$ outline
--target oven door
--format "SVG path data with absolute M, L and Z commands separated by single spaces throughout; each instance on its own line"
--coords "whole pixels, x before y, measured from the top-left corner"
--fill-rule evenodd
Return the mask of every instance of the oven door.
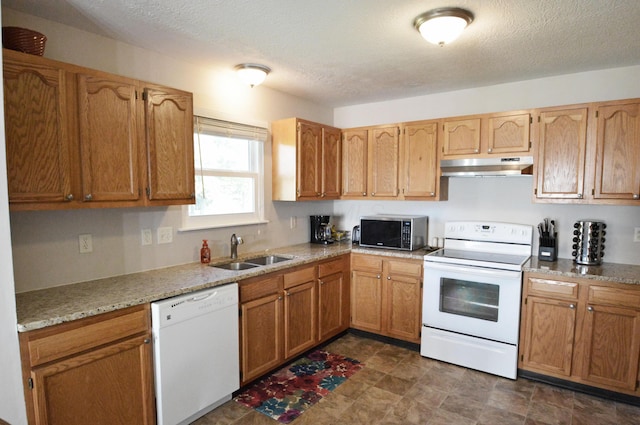
M 516 345 L 518 341 L 522 278 L 521 271 L 511 271 L 469 266 L 446 264 L 424 261 L 423 309 L 423 321 L 425 326 Z

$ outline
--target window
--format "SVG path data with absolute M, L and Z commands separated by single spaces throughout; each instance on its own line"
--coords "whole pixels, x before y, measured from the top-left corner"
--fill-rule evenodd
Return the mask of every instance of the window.
M 263 169 L 264 147 L 268 129 L 196 116 L 194 120 L 194 144 L 196 204 L 183 207 L 183 230 L 249 224 L 264 222 L 264 173 Z

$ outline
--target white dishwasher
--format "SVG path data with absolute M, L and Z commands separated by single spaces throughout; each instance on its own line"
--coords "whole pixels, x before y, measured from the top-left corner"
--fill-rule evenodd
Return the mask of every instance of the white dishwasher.
M 187 424 L 191 422 L 229 400 L 233 391 L 239 388 L 238 283 L 233 283 L 151 303 L 156 399 L 157 425 L 168 425 Z

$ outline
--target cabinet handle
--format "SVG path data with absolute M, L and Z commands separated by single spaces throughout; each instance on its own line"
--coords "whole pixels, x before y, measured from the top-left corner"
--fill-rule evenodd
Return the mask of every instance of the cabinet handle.
M 588 306 L 587 309 L 589 312 L 593 312 L 594 310 L 592 306 Z
M 84 199 L 88 201 L 91 201 L 92 199 L 92 194 L 88 194 L 86 195 L 85 195 Z
M 569 307 L 571 309 L 575 309 L 575 305 L 574 304 L 570 304 Z
M 65 200 L 68 201 L 72 201 L 74 198 L 73 194 L 69 194 L 65 196 Z
M 640 199 L 640 194 L 634 194 L 633 196 L 633 200 L 634 198 L 635 200 Z

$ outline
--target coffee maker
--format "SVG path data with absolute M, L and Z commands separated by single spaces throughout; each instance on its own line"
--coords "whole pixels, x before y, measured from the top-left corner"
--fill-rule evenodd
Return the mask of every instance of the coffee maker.
M 310 218 L 310 242 L 317 244 L 329 244 L 334 242 L 331 231 L 330 216 L 328 215 L 311 215 Z

